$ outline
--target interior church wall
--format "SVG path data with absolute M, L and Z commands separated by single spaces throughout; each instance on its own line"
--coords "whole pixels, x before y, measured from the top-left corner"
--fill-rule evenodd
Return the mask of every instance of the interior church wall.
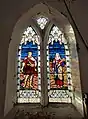
M 11 110 L 14 104 L 16 99 L 15 100 L 16 96 L 16 90 L 17 86 L 16 83 L 17 79 L 15 77 L 15 72 L 14 74 L 15 70 L 15 66 L 14 68 L 15 62 L 16 57 L 15 59 L 16 55 L 16 52 L 13 45 L 12 45 L 10 41 L 9 47 L 10 45 L 9 50 L 8 54 L 9 53 L 10 54 L 8 58 L 8 62 L 9 66 L 8 64 L 7 77 L 7 81 L 6 90 L 5 103 L 5 107 L 4 111 L 5 109 L 5 114 L 8 113 L 8 110 Z
M 22 34 L 26 28 L 27 28 L 29 24 L 32 24 L 28 22 L 30 21 L 29 20 L 33 15 L 33 14 L 35 15 L 37 9 L 37 12 L 42 11 L 40 10 L 41 8 L 41 4 L 37 6 L 32 10 L 29 10 L 29 13 L 28 13 L 24 15 L 23 16 L 19 21 L 18 19 L 18 21 L 15 27 L 14 26 L 14 31 L 13 31 L 11 39 L 12 39 L 10 42 L 9 46 L 8 59 L 8 67 L 7 72 L 8 70 L 7 75 L 7 83 L 8 81 L 6 88 L 6 94 L 5 107 L 5 111 L 4 109 L 5 115 L 10 111 L 13 106 L 13 105 L 16 101 L 16 82 L 14 82 L 18 80 L 16 78 L 18 77 L 14 77 L 16 74 L 17 61 L 16 63 L 17 59 L 16 60 L 17 53 L 17 48 L 19 47 L 17 47 L 19 44 L 21 40 Z M 44 4 L 43 7 L 42 6 L 44 13 L 45 11 L 47 15 L 50 13 L 47 13 L 48 9 Z M 15 87 L 10 94 L 11 95 L 8 95 L 10 91 L 11 87 L 14 87 L 15 85 Z M 12 72 L 10 76 L 10 73 L 9 73 L 11 69 Z M 61 19 L 59 22 L 63 19 L 59 18 Z M 51 15 L 50 18 L 52 18 L 51 16 L 53 15 Z
M 76 38 L 78 39 L 77 42 L 78 43 L 77 48 L 78 54 L 79 58 L 78 56 L 79 62 L 80 75 L 79 73 L 80 77 L 80 81 L 78 77 L 77 79 L 77 82 L 76 82 L 73 83 L 76 83 L 76 88 L 75 88 L 74 92 L 74 96 L 73 99 L 74 97 L 73 103 L 77 108 L 79 112 L 82 112 L 80 113 L 84 115 L 83 109 L 84 105 L 81 103 L 85 103 L 83 98 L 84 93 L 86 93 L 86 91 L 82 89 L 85 89 L 84 82 L 83 84 L 84 80 L 83 81 L 84 77 L 87 78 L 86 75 L 87 77 L 87 73 L 85 76 L 83 72 L 87 70 L 87 68 L 86 70 L 87 66 L 85 66 L 85 68 L 84 70 L 84 65 L 86 65 L 86 63 L 87 59 L 86 52 L 87 54 L 87 49 L 86 49 L 84 44 L 81 42 L 80 41 L 81 39 L 77 32 L 75 32 Z M 78 81 L 80 84 L 81 82 L 81 88 L 77 83 Z M 76 74 L 78 71 L 77 69 L 77 71 Z M 79 92 L 82 91 L 81 93 Z M 83 100 L 79 100 L 82 99 L 83 99 Z
M 2 118 L 4 113 L 4 109 L 5 95 L 6 89 L 5 91 L 6 81 L 7 69 L 8 51 L 9 43 L 13 29 L 13 28 L 17 21 L 19 17 L 23 14 L 34 5 L 40 2 L 40 0 L 25 1 L 19 0 L 12 1 L 12 0 L 5 1 L 3 0 L 0 4 L 0 15 L 1 13 L 0 22 L 0 30 L 1 32 L 0 37 L 1 41 L 0 46 L 0 55 L 1 53 L 0 64 L 1 69 L 0 72 L 1 76 L 0 85 L 1 90 L 0 97 L 0 118 Z M 77 0 L 72 4 L 71 5 L 70 9 L 74 19 L 77 25 L 79 30 L 82 35 L 84 40 L 85 40 L 86 44 L 87 44 L 88 37 L 87 33 L 88 29 L 87 25 L 88 17 L 87 10 L 88 12 L 88 4 L 87 0 L 85 0 L 85 2 L 82 0 Z M 87 87 L 88 80 L 87 82 L 88 72 L 87 74 L 88 68 L 87 64 L 88 58 L 88 52 L 81 40 L 80 36 L 76 33 L 76 37 L 78 37 L 79 41 L 79 45 L 80 49 L 79 51 L 81 75 L 82 83 L 82 88 L 83 92 L 88 93 L 88 85 Z M 62 3 L 53 2 L 49 2 L 49 0 L 48 0 L 48 4 L 53 7 L 60 11 L 62 10 L 62 11 L 66 12 L 65 7 L 62 7 L 64 6 L 60 4 Z M 9 104 L 10 108 L 6 111 L 8 113 L 12 107 L 12 104 Z M 10 100 L 11 98 L 11 93 L 10 95 Z M 10 90 L 12 87 L 9 89 Z M 8 95 L 9 97 L 9 92 Z
M 87 93 L 88 91 L 86 83 L 87 83 L 86 80 L 88 76 L 86 71 L 88 70 L 87 68 L 86 61 L 88 60 L 87 56 L 88 58 L 87 53 L 88 51 L 86 47 L 88 45 L 87 42 L 87 35 L 86 33 L 87 29 L 86 25 L 87 23 L 86 19 L 87 21 L 87 16 L 85 16 L 86 14 L 86 8 L 87 4 L 86 0 L 84 4 L 84 1 L 83 4 L 81 0 L 80 2 L 81 4 L 79 9 L 77 10 L 77 9 L 79 6 L 79 0 L 77 1 L 75 2 L 77 3 L 73 2 L 75 3 L 70 6 L 70 11 L 75 22 L 77 26 L 77 29 L 75 26 L 72 20 L 71 19 L 70 17 L 69 19 L 71 23 L 72 21 L 72 26 L 74 30 L 76 37 L 77 47 L 79 59 L 79 63 L 80 71 L 81 79 L 83 80 L 81 80 L 83 92 Z M 81 36 L 80 36 L 78 32 L 80 32 Z M 76 10 L 78 11 L 76 13 L 75 9 Z
M 65 38 L 67 39 L 70 52 L 71 58 L 70 56 L 71 60 L 71 66 L 70 64 L 71 68 L 72 82 L 71 81 L 72 85 L 73 98 L 72 101 L 73 104 L 83 116 L 84 112 L 83 114 L 83 108 L 82 95 L 82 91 L 80 77 L 80 76 L 79 61 L 77 49 L 76 44 L 76 40 L 77 40 L 74 33 L 72 26 L 67 25 L 66 27 L 65 25 L 65 32 L 64 30 L 65 34 Z

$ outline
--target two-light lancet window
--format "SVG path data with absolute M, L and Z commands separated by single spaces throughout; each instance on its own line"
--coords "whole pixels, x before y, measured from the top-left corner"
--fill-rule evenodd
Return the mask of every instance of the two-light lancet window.
M 46 17 L 44 16 L 39 16 L 35 21 L 36 25 L 39 29 L 39 31 L 45 31 L 43 36 L 46 35 L 47 35 L 45 38 L 39 35 L 35 27 L 30 24 L 24 32 L 22 38 L 22 39 L 19 45 L 18 54 L 18 60 L 17 79 L 17 103 L 40 103 L 42 94 L 41 94 L 43 87 L 43 85 L 41 85 L 41 81 L 44 80 L 48 81 L 47 82 L 47 86 L 48 94 L 47 92 L 48 102 L 71 102 L 71 91 L 72 87 L 71 83 L 72 81 L 71 77 L 70 58 L 70 54 L 68 45 L 65 36 L 64 38 L 64 34 L 60 29 L 60 28 L 55 25 L 54 24 L 50 25 L 50 31 L 48 31 L 48 36 L 46 32 L 49 26 L 48 26 L 51 21 Z M 41 70 L 41 63 L 44 59 L 46 63 L 46 75 L 45 80 L 43 77 L 42 79 Z M 41 53 L 41 46 L 43 45 L 43 41 L 46 40 L 45 43 L 46 43 L 44 49 L 46 54 L 42 53 L 43 51 Z M 41 56 L 41 55 L 46 55 L 42 57 Z

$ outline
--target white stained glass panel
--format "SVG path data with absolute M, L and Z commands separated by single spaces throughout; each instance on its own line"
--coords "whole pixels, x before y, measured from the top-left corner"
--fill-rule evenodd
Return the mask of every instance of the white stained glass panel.
M 38 80 L 38 84 L 41 84 L 41 80 Z
M 20 60 L 18 63 L 18 66 L 20 66 Z
M 40 61 L 40 57 L 38 57 L 38 61 Z
M 51 42 L 53 46 L 53 42 L 56 41 L 56 43 L 59 39 L 60 43 L 64 42 L 61 40 L 63 40 L 62 37 L 62 33 L 58 27 L 56 26 L 54 26 L 51 31 L 49 35 L 49 44 Z
M 48 18 L 42 16 L 42 17 L 37 18 L 37 23 L 41 29 L 44 29 L 48 21 Z
M 65 44 L 65 49 L 69 50 L 68 49 L 68 46 L 66 45 Z
M 39 84 L 38 89 L 41 90 L 41 86 Z
M 18 74 L 20 72 L 20 68 L 18 68 Z
M 38 46 L 38 49 L 40 49 L 40 46 Z
M 40 72 L 40 68 L 38 68 L 38 72 Z
M 37 43 L 39 46 L 40 40 L 40 39 L 39 35 L 37 35 L 33 28 L 30 26 L 24 31 L 21 42 L 22 45 L 24 43 L 26 45 L 28 40 L 29 42 L 33 41 L 33 43 Z
M 41 78 L 41 76 L 42 75 L 38 74 L 38 77 Z
M 66 50 L 66 55 L 70 55 L 68 50 L 67 52 Z
M 66 60 L 70 60 L 71 59 L 67 56 L 66 55 Z
M 40 55 L 40 51 L 39 50 L 38 55 Z
M 47 60 L 49 60 L 49 56 L 47 56 Z
M 71 69 L 69 68 L 67 68 L 67 72 L 71 72 Z
M 72 79 L 71 78 L 71 74 L 69 74 L 71 73 L 67 74 L 68 78 Z
M 19 78 L 17 83 L 20 84 L 20 80 Z
M 40 102 L 40 98 L 18 98 L 18 103 L 31 103 L 29 102 L 33 103 Z
M 65 63 L 67 64 L 65 65 L 70 66 L 70 63 L 68 62 Z
M 40 66 L 40 60 L 38 63 L 38 66 Z
M 22 55 L 19 55 L 18 59 L 20 62 L 21 57 L 20 56 Z

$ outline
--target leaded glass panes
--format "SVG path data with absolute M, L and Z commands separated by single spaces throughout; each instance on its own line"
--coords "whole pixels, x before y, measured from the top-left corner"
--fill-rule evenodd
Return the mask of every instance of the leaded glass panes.
M 49 21 L 48 18 L 44 17 L 45 16 L 41 16 L 37 18 L 37 23 L 42 30 L 44 29 L 48 21 Z
M 49 102 L 67 102 L 67 103 L 71 102 L 72 92 L 71 94 L 72 86 L 71 67 L 71 58 L 67 42 L 63 34 L 59 28 L 57 26 L 53 25 L 49 34 L 47 44 L 46 49 L 43 50 L 47 50 L 47 57 L 42 64 L 44 64 L 45 60 L 47 60 L 47 72 L 48 92 Z M 43 60 L 39 57 L 41 56 L 40 51 L 40 37 L 36 32 L 30 25 L 24 32 L 22 38 L 22 39 L 19 45 L 18 54 L 18 62 L 17 77 L 17 102 L 20 103 L 36 103 L 40 102 L 41 94 L 41 89 L 42 91 L 41 84 L 41 78 L 42 80 L 41 73 L 41 69 L 40 71 L 41 65 L 40 60 Z M 49 20 L 49 19 L 43 16 L 40 16 L 36 18 L 37 23 L 42 30 L 44 29 Z M 41 67 L 44 68 L 44 66 Z M 42 40 L 41 41 L 43 44 Z
M 41 92 L 41 85 L 40 68 L 40 38 L 32 27 L 31 26 L 27 28 L 23 34 L 21 42 L 19 46 L 18 53 L 18 77 L 17 82 L 18 80 L 17 89 L 17 102 L 20 103 L 27 103 L 32 102 L 30 103 L 40 102 Z
M 69 83 L 71 79 L 69 77 L 69 73 L 71 77 L 71 73 L 70 62 L 69 58 L 70 56 L 68 47 L 66 43 L 66 41 L 62 33 L 58 27 L 57 26 L 53 26 L 50 32 L 49 37 L 47 48 L 47 70 L 48 76 L 47 74 L 48 82 L 48 90 L 49 102 L 69 102 L 71 101 L 69 93 L 70 93 L 69 90 L 71 84 Z M 65 42 L 65 46 L 64 44 Z

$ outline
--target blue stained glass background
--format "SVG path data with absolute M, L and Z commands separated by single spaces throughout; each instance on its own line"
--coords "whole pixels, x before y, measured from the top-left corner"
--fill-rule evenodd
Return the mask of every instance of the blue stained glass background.
M 35 59 L 36 61 L 38 58 L 38 46 L 35 42 L 35 44 L 33 44 L 32 40 L 31 42 L 27 42 L 26 46 L 25 44 L 22 44 L 21 57 L 22 60 L 26 57 L 28 56 L 28 52 L 32 52 L 32 55 Z
M 51 60 L 55 58 L 55 54 L 58 53 L 60 54 L 61 59 L 64 58 L 65 58 L 65 52 L 64 43 L 60 44 L 58 40 L 57 43 L 55 40 L 53 43 L 53 46 L 50 42 L 49 47 L 49 59 Z

